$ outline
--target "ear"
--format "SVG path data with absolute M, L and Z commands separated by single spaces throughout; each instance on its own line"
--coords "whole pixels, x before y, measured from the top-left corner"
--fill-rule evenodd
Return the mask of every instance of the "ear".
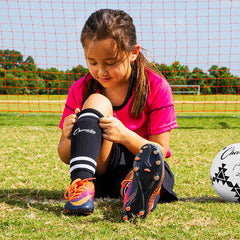
M 130 58 L 130 62 L 134 62 L 136 59 L 139 53 L 140 49 L 140 45 L 136 44 L 134 47 L 134 48 L 131 53 Z

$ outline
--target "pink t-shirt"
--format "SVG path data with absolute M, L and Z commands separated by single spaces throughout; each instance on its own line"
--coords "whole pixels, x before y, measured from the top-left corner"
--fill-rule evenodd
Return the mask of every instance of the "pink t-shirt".
M 172 92 L 170 86 L 166 80 L 152 71 L 147 70 L 149 77 L 150 91 L 148 95 L 147 101 L 143 113 L 136 119 L 131 113 L 131 109 L 133 102 L 134 88 L 133 86 L 133 91 L 129 99 L 125 105 L 119 109 L 113 111 L 113 115 L 117 118 L 129 129 L 133 131 L 147 140 L 149 135 L 161 134 L 161 133 L 169 131 L 177 127 L 176 115 L 174 107 L 173 102 Z M 85 93 L 86 87 L 92 75 L 88 74 L 74 83 L 71 87 L 69 91 L 66 103 L 61 120 L 59 126 L 62 130 L 64 118 L 73 113 L 76 108 L 82 109 L 82 101 L 84 93 Z M 166 157 L 170 157 L 171 155 L 170 149 L 169 149 Z

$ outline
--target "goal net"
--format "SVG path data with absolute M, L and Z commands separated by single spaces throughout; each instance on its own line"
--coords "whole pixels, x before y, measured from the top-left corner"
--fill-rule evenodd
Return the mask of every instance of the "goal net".
M 122 9 L 131 15 L 136 26 L 138 42 L 142 48 L 147 50 L 150 61 L 154 62 L 158 68 L 169 82 L 173 92 L 176 112 L 240 112 L 240 0 L 174 0 L 170 1 L 162 0 L 129 0 L 82 0 L 78 1 L 72 0 L 2 0 L 0 4 L 0 112 L 19 112 L 23 113 L 34 112 L 61 113 L 64 107 L 67 94 L 69 89 L 74 82 L 88 72 L 85 61 L 83 50 L 80 41 L 80 35 L 83 24 L 90 14 L 97 9 L 105 8 Z

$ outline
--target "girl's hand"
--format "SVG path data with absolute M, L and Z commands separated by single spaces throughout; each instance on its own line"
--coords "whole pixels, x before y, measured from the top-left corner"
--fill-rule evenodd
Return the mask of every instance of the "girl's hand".
M 80 109 L 78 108 L 75 109 L 75 114 L 71 114 L 64 119 L 63 128 L 62 133 L 65 138 L 70 139 L 71 139 L 71 134 L 74 123 L 77 121 L 77 113 L 81 112 L 80 111 Z
M 102 137 L 103 135 L 103 138 L 112 142 L 121 143 L 123 142 L 126 135 L 128 129 L 123 125 L 121 121 L 116 118 L 112 116 L 106 116 L 108 117 L 104 117 L 100 118 L 99 122 L 99 126 L 102 128 L 103 132 Z

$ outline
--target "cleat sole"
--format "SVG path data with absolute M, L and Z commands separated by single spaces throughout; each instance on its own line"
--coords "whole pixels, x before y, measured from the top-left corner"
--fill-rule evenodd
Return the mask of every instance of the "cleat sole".
M 122 214 L 122 219 L 130 219 L 134 216 L 139 216 L 145 219 L 150 212 L 154 203 L 156 196 L 159 194 L 164 175 L 164 169 L 163 158 L 162 153 L 158 147 L 152 144 L 147 144 L 142 147 L 138 152 L 135 159 L 133 166 L 133 179 L 126 192 L 125 196 L 123 209 Z
M 129 212 L 131 209 L 129 206 L 128 207 L 127 206 L 125 210 Z
M 155 163 L 156 165 L 160 165 L 162 163 L 160 161 L 156 161 Z
M 139 211 L 139 215 L 142 216 L 144 216 L 144 211 Z
M 160 179 L 159 176 L 154 176 L 154 180 L 157 181 Z

